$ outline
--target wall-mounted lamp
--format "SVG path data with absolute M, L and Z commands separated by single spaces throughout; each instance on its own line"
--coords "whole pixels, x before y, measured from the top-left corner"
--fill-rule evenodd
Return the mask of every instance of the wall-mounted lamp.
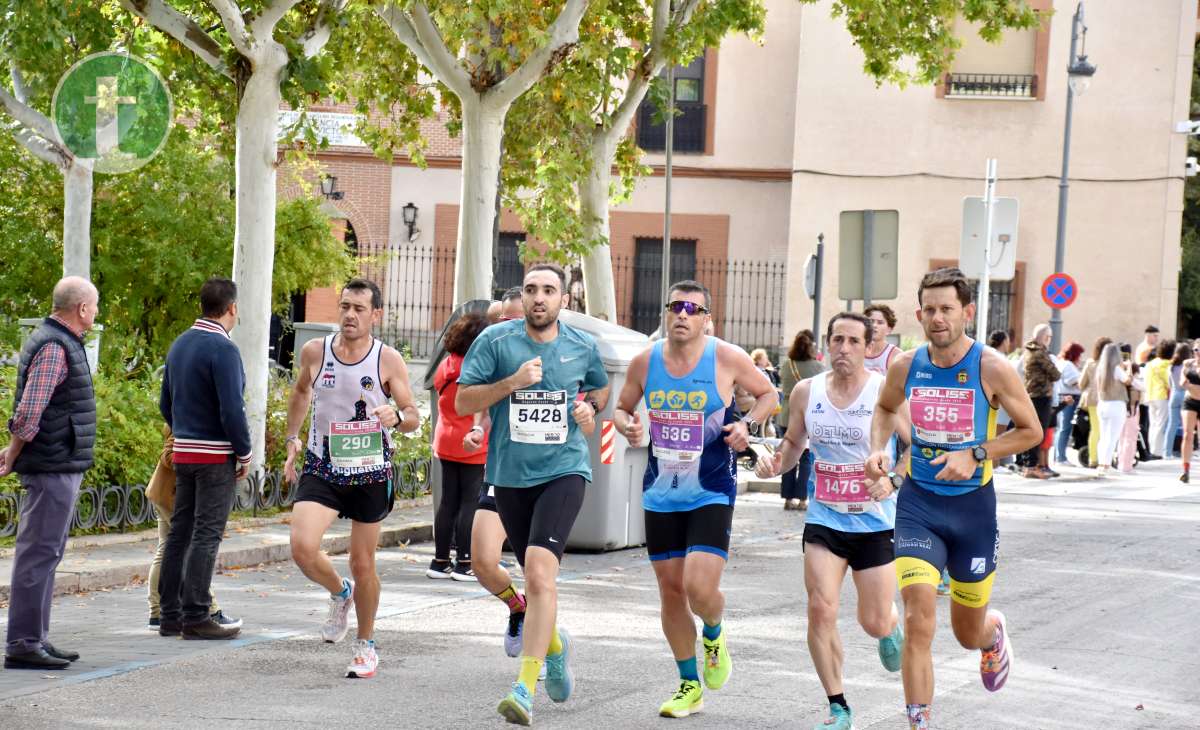
M 418 207 L 410 201 L 402 209 L 403 221 L 408 230 L 409 236 L 408 235 L 409 242 L 414 242 L 420 233 L 420 229 L 416 228 L 416 223 L 418 215 Z
M 327 175 L 321 178 L 320 183 L 323 196 L 331 200 L 341 200 L 344 196 L 344 192 L 336 191 L 336 186 L 337 176 Z

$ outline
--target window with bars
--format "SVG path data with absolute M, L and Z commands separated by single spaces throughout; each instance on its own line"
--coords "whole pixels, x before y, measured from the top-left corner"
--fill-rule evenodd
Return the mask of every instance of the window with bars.
M 686 66 L 676 66 L 674 77 L 676 113 L 673 124 L 673 152 L 704 152 L 706 139 L 707 107 L 704 95 L 705 67 L 704 58 L 702 54 Z M 661 116 L 656 106 L 647 97 L 639 108 L 637 118 L 637 145 L 647 151 L 664 151 L 666 147 L 666 135 L 665 120 L 655 118 Z

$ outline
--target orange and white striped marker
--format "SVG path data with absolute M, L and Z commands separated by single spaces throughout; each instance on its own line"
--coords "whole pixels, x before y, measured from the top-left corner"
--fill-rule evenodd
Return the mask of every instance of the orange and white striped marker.
M 612 464 L 615 456 L 615 423 L 611 420 L 604 420 L 602 423 L 600 447 L 601 464 Z

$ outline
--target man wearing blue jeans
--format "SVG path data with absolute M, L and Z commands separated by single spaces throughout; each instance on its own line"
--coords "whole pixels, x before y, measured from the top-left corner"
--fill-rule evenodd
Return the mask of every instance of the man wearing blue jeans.
M 168 353 L 160 398 L 160 412 L 175 435 L 173 453 L 176 475 L 175 503 L 163 558 L 160 580 L 160 635 L 195 639 L 234 639 L 240 629 L 223 625 L 211 617 L 211 582 L 218 549 L 233 501 L 235 481 L 246 476 L 251 458 L 251 443 L 243 400 L 244 377 L 239 350 L 227 334 L 237 321 L 237 286 L 229 279 L 213 278 L 204 283 L 200 293 L 202 317 L 174 341 Z

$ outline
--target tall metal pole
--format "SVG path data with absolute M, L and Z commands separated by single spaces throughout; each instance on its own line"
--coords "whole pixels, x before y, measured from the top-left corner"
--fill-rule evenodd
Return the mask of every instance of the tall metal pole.
M 1074 90 L 1068 82 L 1067 94 L 1061 176 L 1059 186 L 1059 196 L 1055 254 L 1055 273 L 1063 272 L 1065 266 L 1066 222 L 1069 181 L 1069 162 Z M 1072 20 L 1068 68 L 1073 67 L 1077 60 L 1077 47 L 1080 31 L 1084 21 L 1084 10 L 1082 0 L 1078 5 Z M 1051 314 L 1050 322 L 1052 337 L 1050 348 L 1051 352 L 1061 351 L 1062 335 L 1062 317 L 1060 309 L 1054 309 Z
M 863 247 L 862 270 L 863 279 L 862 294 L 864 309 L 870 305 L 872 296 L 871 292 L 873 281 L 873 242 L 875 226 L 874 210 L 863 210 Z
M 813 306 L 813 325 L 812 330 L 814 337 L 818 344 L 818 349 L 820 349 L 820 316 L 822 289 L 824 238 L 823 233 L 818 235 L 818 241 L 816 255 Z
M 673 124 L 675 108 L 674 66 L 669 64 L 667 79 L 669 89 L 665 123 L 665 183 L 664 230 L 662 248 L 662 289 L 661 294 L 662 308 L 666 306 L 671 282 L 670 275 L 671 229 L 671 197 L 673 150 Z M 661 332 L 664 338 L 666 337 L 665 325 L 666 321 L 664 309 Z
M 997 173 L 997 160 L 990 157 L 986 162 L 984 203 L 985 207 L 985 216 L 984 265 L 979 287 L 976 328 L 975 332 L 977 340 L 985 341 L 988 334 L 988 319 L 990 300 L 990 282 L 991 248 L 994 226 L 995 192 Z

